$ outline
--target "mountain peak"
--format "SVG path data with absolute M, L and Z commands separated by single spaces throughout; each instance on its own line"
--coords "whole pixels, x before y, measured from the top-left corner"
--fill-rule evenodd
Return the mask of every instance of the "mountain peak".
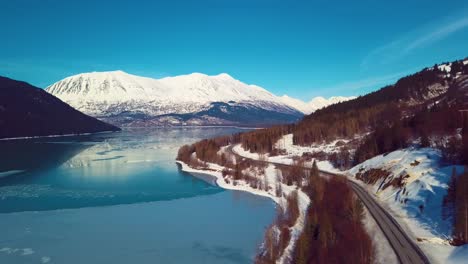
M 198 72 L 194 72 L 192 73 L 183 75 L 168 77 L 163 78 L 163 79 L 170 78 L 181 78 L 188 77 L 206 79 L 211 79 L 215 78 L 218 79 L 231 80 L 235 80 L 232 76 L 226 73 L 222 73 L 215 75 L 210 75 Z
M 226 73 L 221 73 L 215 76 L 221 78 L 226 79 L 234 79 L 232 76 Z
M 113 70 L 115 71 L 110 71 L 107 73 L 119 74 L 123 74 L 128 75 L 128 73 L 122 70 Z

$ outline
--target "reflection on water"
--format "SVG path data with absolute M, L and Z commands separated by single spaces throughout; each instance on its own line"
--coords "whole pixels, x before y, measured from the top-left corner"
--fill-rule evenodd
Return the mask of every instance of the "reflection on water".
M 34 170 L 54 168 L 76 155 L 88 147 L 88 145 L 71 142 L 67 144 L 63 144 L 59 141 L 52 143 L 44 142 L 40 140 L 12 140 L 8 141 L 0 141 L 0 172 L 19 170 Z
M 180 171 L 173 160 L 180 145 L 191 143 L 199 139 L 239 131 L 232 128 L 179 129 L 129 130 L 117 133 L 75 137 L 49 138 L 0 142 L 0 225 L 2 229 L 0 240 L 0 263 L 195 263 L 251 263 L 257 247 L 261 243 L 264 229 L 273 220 L 274 206 L 270 200 L 246 193 L 226 191 Z
M 46 138 L 28 140 L 0 141 L 0 173 L 4 173 L 0 179 L 0 212 L 30 211 L 133 203 L 165 200 L 213 194 L 223 190 L 180 172 L 173 160 L 180 146 L 202 138 L 237 132 L 236 128 L 193 128 L 181 129 L 138 129 L 128 130 L 118 133 L 100 134 L 76 137 Z

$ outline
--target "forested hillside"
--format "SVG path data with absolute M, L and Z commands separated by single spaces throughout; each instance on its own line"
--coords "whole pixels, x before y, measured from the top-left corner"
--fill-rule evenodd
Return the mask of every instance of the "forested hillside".
M 326 142 L 338 139 L 354 139 L 341 152 L 323 156 L 317 154 L 313 157 L 321 157 L 330 161 L 335 165 L 345 164 L 344 168 L 348 168 L 381 154 L 412 146 L 420 148 L 429 147 L 441 150 L 444 163 L 468 165 L 468 59 L 433 66 L 399 80 L 393 85 L 387 86 L 375 92 L 319 110 L 305 117 L 297 124 L 250 132 L 239 135 L 238 138 L 244 148 L 253 152 L 278 154 L 274 144 L 284 135 L 292 133 L 294 144 L 304 146 Z M 468 171 L 454 172 L 444 205 L 453 224 L 453 244 L 459 245 L 468 243 Z
M 444 164 L 468 164 L 468 59 L 436 65 L 400 79 L 393 85 L 386 86 L 379 90 L 352 100 L 332 105 L 317 111 L 305 117 L 299 122 L 295 124 L 275 126 L 267 129 L 256 130 L 227 137 L 205 140 L 190 146 L 186 146 L 180 150 L 178 159 L 198 167 L 203 166 L 198 160 L 215 163 L 233 169 L 225 171 L 235 178 L 242 178 L 240 171 L 250 166 L 247 161 L 233 165 L 226 157 L 218 155 L 221 147 L 231 144 L 241 144 L 245 150 L 270 156 L 281 155 L 284 150 L 277 148 L 277 142 L 286 135 L 292 134 L 293 144 L 297 146 L 307 146 L 342 140 L 338 151 L 331 154 L 323 153 L 303 153 L 299 159 L 306 161 L 312 159 L 331 161 L 337 168 L 346 169 L 379 155 L 412 146 L 417 148 L 430 147 L 441 150 Z M 457 245 L 468 243 L 468 205 L 467 172 L 459 172 L 454 174 L 444 205 L 453 224 L 453 243 Z M 307 258 L 302 252 L 296 251 L 296 257 Z M 397 187 L 403 189 L 404 185 L 400 180 Z M 297 176 L 288 180 L 298 183 Z M 192 153 L 196 153 L 197 160 L 192 158 Z
M 0 76 L 0 138 L 28 137 L 39 136 L 74 134 L 91 133 L 107 131 L 119 131 L 120 128 L 103 122 L 80 112 L 63 102 L 59 99 L 41 89 L 24 82 L 14 80 Z
M 292 140 L 292 145 L 299 147 L 310 147 L 314 145 L 325 145 L 332 142 L 336 149 L 331 152 L 303 152 L 292 159 L 297 168 L 296 172 L 284 173 L 283 181 L 288 185 L 295 185 L 302 188 L 309 196 L 314 205 L 309 208 L 306 217 L 306 228 L 299 238 L 293 256 L 297 263 L 323 263 L 344 261 L 335 258 L 341 244 L 346 242 L 350 232 L 342 232 L 336 223 L 330 232 L 344 235 L 339 242 L 331 239 L 323 229 L 325 224 L 333 223 L 339 218 L 341 224 L 355 226 L 353 237 L 362 237 L 360 248 L 367 254 L 362 255 L 358 263 L 372 262 L 371 255 L 367 252 L 371 247 L 367 237 L 356 223 L 361 219 L 360 205 L 354 202 L 350 189 L 340 181 L 330 181 L 318 191 L 309 191 L 320 186 L 321 180 L 315 179 L 312 185 L 303 184 L 306 178 L 299 168 L 312 160 L 327 160 L 340 169 L 347 169 L 382 154 L 384 156 L 393 151 L 405 148 L 416 149 L 431 147 L 441 153 L 443 164 L 468 166 L 468 59 L 458 61 L 437 65 L 400 79 L 393 85 L 386 86 L 379 90 L 352 100 L 336 104 L 317 111 L 305 117 L 296 124 L 284 125 L 237 134 L 226 137 L 204 140 L 180 149 L 177 159 L 197 168 L 206 168 L 206 163 L 215 163 L 227 168 L 223 173 L 226 179 L 243 179 L 255 186 L 262 186 L 258 181 L 241 173 L 252 165 L 247 158 L 236 164 L 223 154 L 223 148 L 229 145 L 240 144 L 244 150 L 259 154 L 259 158 L 280 156 L 284 155 L 285 148 L 279 148 L 278 144 L 287 134 Z M 454 172 L 447 196 L 444 200 L 445 215 L 452 220 L 453 228 L 452 245 L 468 244 L 468 171 L 463 172 Z M 354 176 L 358 179 L 370 185 L 369 180 L 382 181 L 383 188 L 394 187 L 396 192 L 408 193 L 405 187 L 405 180 L 410 175 L 397 175 L 388 182 L 384 182 L 391 172 L 383 170 L 370 170 Z M 283 251 L 281 246 L 274 249 L 272 254 L 260 255 L 257 263 L 268 263 Z M 355 213 L 356 217 L 339 217 L 344 207 Z M 342 255 L 350 256 L 354 253 L 342 249 Z M 410 166 L 415 167 L 419 163 L 413 160 Z M 420 205 L 419 210 L 423 210 L 425 205 Z M 347 201 L 342 203 L 338 197 Z
M 387 86 L 379 90 L 352 100 L 336 104 L 317 111 L 305 117 L 297 124 L 250 132 L 240 135 L 240 140 L 244 148 L 253 152 L 275 153 L 274 145 L 281 136 L 289 133 L 293 133 L 293 142 L 297 145 L 309 145 L 315 143 L 320 143 L 342 138 L 351 138 L 357 136 L 362 136 L 357 148 L 350 151 L 356 155 L 341 155 L 352 160 L 346 164 L 352 165 L 359 163 L 376 155 L 405 147 L 417 141 L 424 146 L 432 145 L 454 153 L 448 153 L 454 160 L 458 160 L 462 157 L 461 143 L 446 142 L 448 138 L 460 133 L 456 130 L 463 126 L 463 119 L 462 110 L 468 109 L 468 68 L 467 59 L 430 67 L 399 80 L 393 85 Z

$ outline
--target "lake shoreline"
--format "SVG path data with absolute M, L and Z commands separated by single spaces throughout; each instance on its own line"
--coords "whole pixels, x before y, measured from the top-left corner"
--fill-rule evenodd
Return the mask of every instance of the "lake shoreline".
M 231 184 L 226 183 L 221 173 L 217 171 L 200 170 L 191 168 L 190 166 L 183 162 L 177 160 L 176 163 L 181 166 L 180 169 L 185 172 L 190 174 L 197 178 L 204 180 L 221 188 L 228 190 L 242 191 L 261 196 L 269 198 L 276 204 L 280 206 L 283 206 L 278 198 L 278 197 L 272 195 L 264 191 L 254 189 L 250 187 L 238 185 L 235 186 Z M 211 177 L 213 180 L 213 182 L 208 181 L 203 177 L 197 176 L 193 174 L 202 174 Z
M 288 210 L 288 204 L 285 198 L 286 192 L 284 192 L 285 187 L 284 186 L 282 197 L 278 197 L 266 191 L 255 189 L 247 185 L 235 185 L 226 182 L 220 170 L 209 169 L 207 170 L 194 169 L 184 162 L 177 160 L 176 163 L 181 166 L 181 170 L 190 174 L 197 178 L 199 177 L 193 174 L 201 174 L 209 176 L 215 179 L 216 185 L 224 189 L 228 190 L 241 191 L 250 193 L 256 195 L 270 198 L 278 206 L 279 206 L 286 211 Z M 299 216 L 295 223 L 291 228 L 292 236 L 283 253 L 276 262 L 277 264 L 288 263 L 295 246 L 296 246 L 296 242 L 303 230 L 305 222 L 305 215 L 310 201 L 306 194 L 299 190 L 299 199 L 304 201 L 305 206 L 299 206 L 300 210 Z
M 114 131 L 110 130 L 108 131 L 92 132 L 88 133 L 84 133 L 66 134 L 57 134 L 53 135 L 37 136 L 16 137 L 4 138 L 0 138 L 0 141 L 21 140 L 35 139 L 46 138 L 51 138 L 68 137 L 85 136 L 99 134 L 114 133 L 119 132 L 121 131 Z

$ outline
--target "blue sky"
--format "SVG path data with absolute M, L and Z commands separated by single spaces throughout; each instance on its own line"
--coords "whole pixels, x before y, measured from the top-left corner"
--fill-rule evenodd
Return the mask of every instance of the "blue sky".
M 0 75 L 27 81 L 42 88 L 70 75 L 92 71 L 123 70 L 129 73 L 157 78 L 195 72 L 214 74 L 225 72 L 244 82 L 260 85 L 278 95 L 287 94 L 307 101 L 315 96 L 358 95 L 377 89 L 407 74 L 438 62 L 460 59 L 468 56 L 468 1 L 442 1 L 403 0 L 385 1 L 294 1 L 261 0 L 137 1 L 104 1 L 0 0 Z

